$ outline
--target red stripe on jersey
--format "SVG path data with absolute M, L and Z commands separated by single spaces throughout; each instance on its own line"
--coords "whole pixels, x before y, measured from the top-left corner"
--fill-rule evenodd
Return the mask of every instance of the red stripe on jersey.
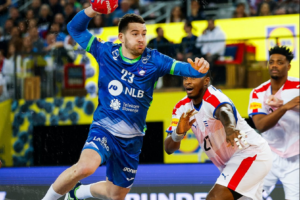
M 192 99 L 186 98 L 180 101 L 176 104 L 174 110 L 173 108 L 173 113 L 171 114 L 175 115 L 177 110 L 177 109 L 186 104 L 192 101 L 190 100 Z
M 252 93 L 252 98 L 254 99 L 258 99 L 258 97 L 255 91 Z
M 207 89 L 203 97 L 203 100 L 209 103 L 216 108 L 220 103 L 220 102 L 216 96 L 210 93 L 208 89 Z
M 235 190 L 239 184 L 240 182 L 247 172 L 256 158 L 257 155 L 253 156 L 255 157 L 249 157 L 243 160 L 235 173 L 231 179 L 228 185 L 228 188 Z
M 293 89 L 300 89 L 299 86 L 300 88 L 300 82 L 298 81 L 293 81 L 287 80 L 284 85 L 284 86 L 282 90 Z
M 270 87 L 271 83 L 270 82 L 264 85 L 259 88 L 255 89 L 254 92 L 259 93 L 260 92 L 264 92 L 265 91 Z

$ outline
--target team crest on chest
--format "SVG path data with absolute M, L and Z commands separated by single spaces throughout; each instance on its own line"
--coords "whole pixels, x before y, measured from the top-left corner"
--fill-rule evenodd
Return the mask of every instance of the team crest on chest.
M 148 57 L 142 57 L 142 63 L 145 64 L 147 63 L 151 56 L 149 55 L 146 56 Z
M 117 50 L 112 51 L 112 55 L 114 60 L 117 60 L 119 56 L 119 49 L 115 49 Z
M 144 76 L 147 70 L 145 67 L 139 66 L 137 67 L 138 73 L 140 76 Z

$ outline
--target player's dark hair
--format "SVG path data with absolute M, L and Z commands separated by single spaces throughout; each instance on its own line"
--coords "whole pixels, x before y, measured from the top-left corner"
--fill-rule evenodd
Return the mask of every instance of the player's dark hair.
M 118 25 L 119 33 L 121 33 L 119 32 L 125 33 L 128 27 L 128 24 L 131 23 L 138 23 L 143 24 L 145 23 L 144 19 L 140 16 L 135 14 L 127 14 L 123 16 L 120 20 Z
M 293 53 L 291 51 L 288 47 L 284 46 L 276 46 L 272 48 L 269 51 L 269 56 L 271 56 L 273 54 L 279 54 L 284 55 L 289 62 L 289 64 L 294 57 Z

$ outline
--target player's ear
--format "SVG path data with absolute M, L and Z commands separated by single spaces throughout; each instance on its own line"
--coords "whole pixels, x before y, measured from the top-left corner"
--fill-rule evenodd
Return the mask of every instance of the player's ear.
M 205 77 L 204 82 L 204 86 L 207 86 L 208 87 L 210 83 L 210 77 Z
M 120 32 L 119 31 L 118 38 L 121 42 L 122 43 L 123 43 L 125 39 L 124 38 L 124 33 Z

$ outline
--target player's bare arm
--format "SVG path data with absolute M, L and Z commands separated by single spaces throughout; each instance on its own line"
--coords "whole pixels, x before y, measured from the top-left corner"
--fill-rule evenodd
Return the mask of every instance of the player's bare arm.
M 186 133 L 192 126 L 196 119 L 194 119 L 190 121 L 191 117 L 197 113 L 194 109 L 192 110 L 182 114 L 179 121 L 177 128 L 173 131 L 175 131 L 179 138 L 183 138 Z M 180 146 L 181 140 L 177 141 L 175 138 L 176 141 L 174 141 L 174 135 L 172 138 L 172 134 L 176 134 L 175 133 L 171 133 L 167 135 L 169 136 L 165 139 L 165 149 L 166 153 L 171 154 L 173 153 L 180 148 Z
M 222 104 L 216 111 L 216 116 L 222 123 L 224 127 L 226 134 L 226 142 L 228 143 L 228 147 L 230 144 L 233 148 L 235 143 L 235 138 L 239 138 L 240 132 L 237 128 L 236 130 L 236 122 L 232 108 L 229 104 Z
M 256 128 L 258 130 L 261 132 L 263 132 L 275 126 L 283 115 L 289 110 L 291 110 L 298 107 L 299 108 L 300 101 L 300 97 L 298 96 L 293 99 L 273 112 L 267 115 L 261 114 L 254 115 L 252 118 Z

